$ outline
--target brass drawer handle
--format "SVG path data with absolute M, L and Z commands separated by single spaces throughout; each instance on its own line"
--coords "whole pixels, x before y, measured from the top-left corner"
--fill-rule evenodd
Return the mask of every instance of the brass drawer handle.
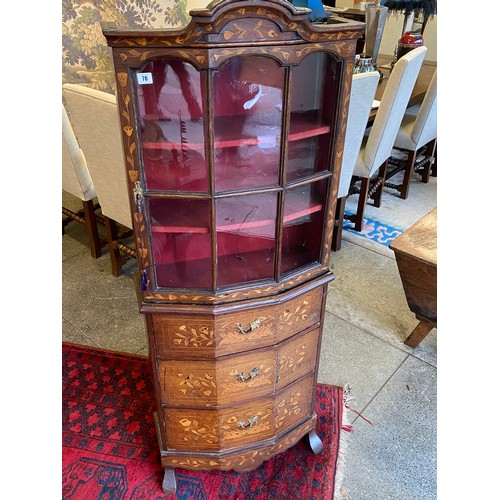
M 245 328 L 240 322 L 237 327 L 237 331 L 241 334 L 247 335 L 248 334 L 252 333 L 252 332 L 260 327 L 260 319 L 258 318 L 251 322 L 250 321 L 249 327 L 246 331 Z
M 256 367 L 246 374 L 243 372 L 237 374 L 237 380 L 244 382 L 248 382 L 252 380 L 260 374 L 260 368 Z
M 250 418 L 249 418 L 247 423 L 246 423 L 243 421 L 239 421 L 237 424 L 238 427 L 245 430 L 248 429 L 252 428 L 257 422 L 258 420 L 258 416 L 254 416 Z

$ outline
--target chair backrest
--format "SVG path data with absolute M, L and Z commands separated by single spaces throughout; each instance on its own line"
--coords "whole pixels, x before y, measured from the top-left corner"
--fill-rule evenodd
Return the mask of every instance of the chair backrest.
M 369 72 L 353 74 L 348 113 L 342 163 L 337 197 L 340 198 L 348 195 L 350 185 L 355 165 L 367 126 L 368 118 L 371 111 L 376 91 L 379 81 L 379 72 Z
M 369 177 L 385 162 L 390 155 L 400 126 L 427 50 L 426 46 L 421 46 L 410 51 L 398 60 L 391 72 L 377 113 L 363 152 L 362 161 Z
M 101 208 L 102 214 L 128 228 L 132 228 L 132 221 L 128 195 L 126 171 L 122 145 L 116 97 L 110 94 L 75 84 L 63 84 L 63 96 L 70 120 L 87 162 Z
M 417 114 L 411 136 L 412 141 L 416 144 L 417 149 L 421 146 L 426 144 L 437 137 L 437 69 L 432 78 L 425 96 Z
M 96 198 L 96 193 L 92 179 L 89 172 L 85 158 L 76 137 L 70 122 L 65 108 L 62 105 L 62 189 L 83 201 L 88 201 Z

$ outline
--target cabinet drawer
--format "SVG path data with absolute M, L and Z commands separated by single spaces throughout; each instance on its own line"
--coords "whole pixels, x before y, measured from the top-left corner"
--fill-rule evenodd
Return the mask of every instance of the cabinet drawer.
M 257 440 L 271 437 L 274 429 L 273 416 L 274 399 L 269 397 L 247 405 L 241 405 L 219 410 L 210 410 L 166 409 L 168 448 L 172 450 L 218 450 L 251 443 Z
M 159 360 L 159 374 L 163 403 L 176 405 L 216 406 L 272 393 L 275 387 L 276 373 L 276 356 L 274 348 L 266 350 L 215 360 Z
M 202 314 L 204 315 L 191 314 L 184 316 L 178 313 L 166 314 L 149 314 L 153 329 L 157 357 L 175 357 L 186 355 L 193 357 L 204 357 L 219 356 L 273 345 L 306 329 L 320 321 L 323 290 L 324 286 L 319 286 L 302 294 L 275 304 L 258 307 L 248 307 L 226 313 Z
M 274 393 L 309 372 L 315 370 L 320 329 L 316 328 L 305 333 L 299 334 L 273 347 L 228 357 L 198 360 L 158 360 L 158 369 L 162 403 L 169 405 L 181 405 L 202 407 L 224 405 Z
M 280 390 L 295 380 L 315 369 L 318 349 L 318 344 L 321 330 L 317 328 L 307 333 L 299 335 L 291 339 L 282 345 L 278 350 L 277 363 L 277 390 Z
M 288 386 L 277 394 L 275 404 L 275 414 L 274 418 L 275 434 L 282 434 L 293 427 L 313 413 L 315 397 L 314 387 L 316 374 L 312 373 L 307 376 L 299 380 Z
M 314 403 L 314 373 L 295 382 L 272 397 L 265 397 L 242 404 L 220 409 L 203 409 L 165 408 L 164 412 L 167 425 L 166 432 L 169 450 L 176 451 L 204 450 L 211 451 L 218 451 L 252 443 L 269 438 L 287 431 L 311 415 Z

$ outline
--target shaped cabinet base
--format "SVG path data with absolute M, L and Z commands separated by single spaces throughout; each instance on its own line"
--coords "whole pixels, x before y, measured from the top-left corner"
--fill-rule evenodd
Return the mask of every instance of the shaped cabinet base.
M 161 463 L 165 470 L 162 488 L 165 494 L 171 494 L 176 492 L 177 483 L 175 468 L 179 468 L 191 470 L 234 470 L 238 472 L 247 472 L 255 469 L 260 466 L 263 462 L 272 458 L 276 455 L 285 451 L 296 444 L 306 435 L 312 450 L 316 454 L 320 454 L 323 449 L 323 445 L 316 433 L 316 415 L 314 414 L 306 420 L 287 432 L 274 438 L 265 441 L 257 442 L 252 446 L 223 453 L 183 453 L 166 451 L 162 449 L 162 445 L 160 441 Z M 160 435 L 158 424 L 157 415 L 155 414 L 158 435 Z
M 314 409 L 317 372 L 327 288 L 333 277 L 331 273 L 277 297 L 270 297 L 242 302 L 235 305 L 196 307 L 189 314 L 179 305 L 162 305 L 157 313 L 150 313 L 151 306 L 145 303 L 141 309 L 146 317 L 158 404 L 155 419 L 160 446 L 161 462 L 165 470 L 164 490 L 170 492 L 176 485 L 173 469 L 249 471 L 307 437 L 313 453 L 320 453 L 323 446 L 315 431 L 317 418 Z M 248 318 L 260 318 L 259 326 L 248 327 Z M 224 348 L 228 337 L 232 339 L 232 352 Z M 168 349 L 168 339 L 181 340 Z M 199 331 L 204 334 L 196 340 Z

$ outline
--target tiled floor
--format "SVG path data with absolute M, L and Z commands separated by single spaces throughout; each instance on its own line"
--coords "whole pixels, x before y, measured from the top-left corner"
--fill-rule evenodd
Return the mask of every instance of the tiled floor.
M 372 426 L 353 412 L 348 412 L 354 429 L 351 433 L 347 450 L 344 481 L 344 498 L 351 500 L 432 500 L 436 498 L 436 419 L 437 333 L 434 329 L 415 351 L 407 347 L 402 342 L 418 322 L 408 308 L 393 253 L 388 248 L 346 232 L 341 251 L 332 253 L 331 264 L 336 278 L 330 285 L 318 381 L 341 386 L 349 383 L 353 398 L 350 406 L 371 421 Z M 112 277 L 107 251 L 97 261 L 91 258 L 85 246 L 85 237 L 79 224 L 71 223 L 63 237 L 62 268 L 62 336 L 65 341 L 132 353 L 147 354 L 146 336 L 143 318 L 139 315 L 131 277 L 136 267 L 133 259 L 126 264 L 123 275 L 117 278 Z M 408 200 L 402 201 L 387 190 L 381 208 L 367 207 L 366 216 L 404 230 L 436 206 L 437 178 L 431 178 L 430 184 L 421 184 L 415 175 Z M 349 199 L 347 209 L 356 202 Z

